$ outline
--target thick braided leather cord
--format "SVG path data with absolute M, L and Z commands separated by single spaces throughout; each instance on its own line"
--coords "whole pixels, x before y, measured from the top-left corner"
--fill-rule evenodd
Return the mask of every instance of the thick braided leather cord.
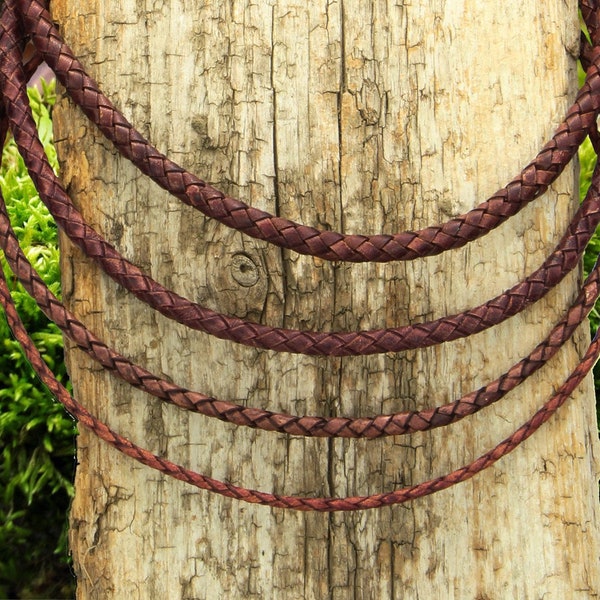
M 286 496 L 248 489 L 217 480 L 195 472 L 153 454 L 113 431 L 76 401 L 53 375 L 30 339 L 17 313 L 3 273 L 0 268 L 0 302 L 4 308 L 8 323 L 15 337 L 22 346 L 27 358 L 40 378 L 65 407 L 80 423 L 116 449 L 145 465 L 202 489 L 247 502 L 288 509 L 323 512 L 365 510 L 406 502 L 447 488 L 471 478 L 509 453 L 530 436 L 562 406 L 596 362 L 600 353 L 600 337 L 596 336 L 579 364 L 554 395 L 523 425 L 494 448 L 467 465 L 450 473 L 419 484 L 385 493 L 371 495 L 340 498 Z
M 3 198 L 0 193 L 0 244 L 10 267 L 26 290 L 36 301 L 41 310 L 80 348 L 102 365 L 108 371 L 134 386 L 156 397 L 182 408 L 235 424 L 292 435 L 320 437 L 375 438 L 428 430 L 455 422 L 499 400 L 539 369 L 557 352 L 586 318 L 593 306 L 600 289 L 600 271 L 592 271 L 570 309 L 545 339 L 527 356 L 490 384 L 466 395 L 452 403 L 424 410 L 404 412 L 367 418 L 299 416 L 246 407 L 188 390 L 158 377 L 114 351 L 85 327 L 52 293 L 33 268 L 21 249 L 10 223 Z
M 167 289 L 124 258 L 117 250 L 88 225 L 74 206 L 49 165 L 37 136 L 34 120 L 26 108 L 25 76 L 18 60 L 18 40 L 9 27 L 3 35 L 7 41 L 2 47 L 5 66 L 0 72 L 6 109 L 13 134 L 41 197 L 58 223 L 74 243 L 98 263 L 109 276 L 160 313 L 193 329 L 200 330 L 220 338 L 260 348 L 313 355 L 343 356 L 393 352 L 424 347 L 468 336 L 493 326 L 516 314 L 542 297 L 578 264 L 583 251 L 598 222 L 598 204 L 596 199 L 580 208 L 573 222 L 582 221 L 572 227 L 540 269 L 506 292 L 479 306 L 457 314 L 410 326 L 367 331 L 327 333 L 276 328 L 220 314 L 190 301 Z
M 592 42 L 592 46 L 600 46 L 600 13 L 597 0 L 579 0 L 579 8 Z
M 431 493 L 467 479 L 508 453 L 537 429 L 562 405 L 596 360 L 600 351 L 600 343 L 595 338 L 582 361 L 557 392 L 533 417 L 511 436 L 495 448 L 472 463 L 445 476 L 405 489 L 371 496 L 333 499 L 329 498 L 299 498 L 288 496 L 279 496 L 232 486 L 192 472 L 143 450 L 112 431 L 77 404 L 54 378 L 34 347 L 17 315 L 2 274 L 0 274 L 0 298 L 5 307 L 8 320 L 17 338 L 23 345 L 27 355 L 40 376 L 82 424 L 91 428 L 101 437 L 125 453 L 163 472 L 202 488 L 207 489 L 232 497 L 274 506 L 306 510 L 354 510 L 372 508 L 402 502 Z M 583 301 L 592 302 L 595 294 L 587 281 L 586 289 L 580 297 Z
M 38 0 L 15 0 L 25 27 L 41 55 L 54 71 L 72 98 L 115 146 L 144 173 L 175 196 L 228 226 L 281 247 L 327 260 L 386 262 L 394 260 L 406 260 L 438 254 L 446 250 L 460 247 L 490 231 L 544 192 L 571 159 L 596 119 L 600 105 L 600 79 L 597 68 L 590 72 L 573 105 L 551 140 L 544 146 L 536 158 L 510 183 L 476 208 L 441 225 L 426 228 L 420 231 L 399 233 L 394 235 L 346 235 L 302 225 L 251 207 L 224 194 L 175 164 L 148 143 L 100 91 L 62 39 L 49 14 Z

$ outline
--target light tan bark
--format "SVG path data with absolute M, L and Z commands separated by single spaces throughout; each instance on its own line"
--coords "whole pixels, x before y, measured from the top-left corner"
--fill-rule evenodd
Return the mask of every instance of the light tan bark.
M 578 27 L 576 2 L 506 0 L 501 7 L 482 2 L 433 0 L 407 3 L 378 0 L 226 2 L 103 0 L 52 0 L 53 14 L 76 52 L 127 117 L 165 153 L 219 187 L 256 206 L 311 224 L 351 232 L 389 232 L 428 225 L 468 210 L 508 181 L 550 136 L 574 93 Z M 81 598 L 418 599 L 593 598 L 600 590 L 596 471 L 597 437 L 591 381 L 587 381 L 571 402 L 534 437 L 494 467 L 469 482 L 411 504 L 356 514 L 301 514 L 247 505 L 202 492 L 143 468 L 81 432 L 71 539 Z M 103 142 L 97 132 L 63 99 L 54 113 L 63 180 L 88 219 L 131 259 L 169 287 L 220 311 L 276 325 L 324 330 L 380 327 L 419 321 L 463 310 L 503 291 L 537 267 L 562 234 L 576 206 L 571 166 L 549 193 L 481 241 L 436 258 L 386 266 L 331 264 L 277 250 L 212 223 L 149 183 Z M 445 403 L 499 376 L 544 337 L 574 297 L 578 275 L 571 276 L 545 300 L 491 331 L 433 349 L 365 358 L 310 358 L 256 351 L 185 330 L 149 310 L 120 290 L 67 243 L 63 244 L 64 296 L 85 321 L 121 352 L 181 384 L 227 399 L 294 413 L 364 415 Z M 117 430 L 155 452 L 217 478 L 245 486 L 290 494 L 343 496 L 389 490 L 443 474 L 473 459 L 511 433 L 542 403 L 576 363 L 589 337 L 583 330 L 554 361 L 499 404 L 461 423 L 428 434 L 374 441 L 308 440 L 237 428 L 164 405 L 108 377 L 76 350 L 69 355 L 76 395 Z

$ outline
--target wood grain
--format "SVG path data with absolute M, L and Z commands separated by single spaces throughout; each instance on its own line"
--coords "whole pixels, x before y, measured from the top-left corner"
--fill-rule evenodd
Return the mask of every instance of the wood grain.
M 323 228 L 372 233 L 424 227 L 470 209 L 514 176 L 550 135 L 573 94 L 578 31 L 575 1 L 537 4 L 506 0 L 500 12 L 472 1 L 404 3 L 376 0 L 193 3 L 186 0 L 142 4 L 133 0 L 52 0 L 52 11 L 66 38 L 115 103 L 163 152 L 219 187 L 258 207 Z M 596 463 L 598 451 L 592 385 L 588 382 L 573 401 L 524 446 L 473 481 L 408 505 L 349 515 L 296 514 L 241 504 L 202 493 L 142 468 L 81 433 L 71 539 L 81 598 L 333 598 L 592 598 L 600 589 Z M 369 328 L 416 322 L 463 310 L 501 292 L 537 267 L 561 236 L 576 205 L 573 168 L 546 195 L 487 237 L 458 251 L 404 265 L 348 265 L 292 255 L 209 222 L 138 175 L 64 99 L 54 112 L 62 177 L 85 216 L 127 256 L 174 290 L 220 311 L 271 324 L 320 330 Z M 498 376 L 542 340 L 575 295 L 577 273 L 544 300 L 493 330 L 436 348 L 384 356 L 328 359 L 278 355 L 233 345 L 175 325 L 128 297 L 65 242 L 62 249 L 64 297 L 85 322 L 123 353 L 179 383 L 227 399 L 300 414 L 368 415 L 448 402 Z M 589 339 L 585 330 L 559 356 L 501 403 L 450 428 L 419 435 L 375 441 L 301 439 L 243 429 L 180 412 L 111 379 L 74 349 L 68 356 L 76 394 L 113 427 L 157 453 L 211 475 L 253 488 L 300 494 L 343 495 L 384 491 L 441 474 L 465 463 L 516 429 L 566 376 Z

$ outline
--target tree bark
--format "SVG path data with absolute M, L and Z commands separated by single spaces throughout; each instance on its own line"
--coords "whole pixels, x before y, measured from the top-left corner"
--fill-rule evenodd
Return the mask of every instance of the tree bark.
M 498 11 L 481 2 L 392 2 L 369 0 L 193 3 L 185 1 L 142 3 L 131 0 L 52 0 L 52 10 L 63 34 L 108 95 L 159 149 L 216 186 L 254 206 L 322 228 L 375 233 L 420 228 L 469 210 L 511 179 L 551 135 L 575 92 L 578 25 L 576 0 L 540 4 L 507 0 Z M 238 503 L 168 479 L 117 454 L 84 431 L 80 433 L 71 540 L 80 598 L 286 598 L 593 598 L 600 592 L 597 483 L 597 438 L 592 383 L 589 378 L 557 416 L 509 456 L 471 481 L 409 504 L 353 514 L 304 514 Z M 274 325 L 319 330 L 367 329 L 421 321 L 464 310 L 500 293 L 538 267 L 562 235 L 576 207 L 574 167 L 570 167 L 548 193 L 480 241 L 438 257 L 392 265 L 328 263 L 267 246 L 206 219 L 150 183 L 112 149 L 65 98 L 54 112 L 63 181 L 87 219 L 127 256 L 168 287 L 221 312 Z M 573 274 L 543 300 L 503 324 L 475 337 L 424 350 L 360 358 L 312 358 L 254 350 L 191 332 L 156 314 L 117 287 L 67 243 L 62 243 L 63 295 L 78 316 L 120 352 L 178 383 L 229 400 L 296 414 L 371 415 L 446 403 L 493 380 L 533 349 L 573 301 L 581 274 Z M 169 407 L 111 378 L 75 349 L 68 352 L 75 394 L 119 432 L 159 454 L 211 476 L 256 489 L 301 495 L 347 496 L 385 491 L 441 475 L 466 463 L 506 437 L 532 414 L 572 370 L 589 339 L 585 326 L 554 360 L 496 405 L 447 429 L 371 442 L 294 438 L 229 425 Z

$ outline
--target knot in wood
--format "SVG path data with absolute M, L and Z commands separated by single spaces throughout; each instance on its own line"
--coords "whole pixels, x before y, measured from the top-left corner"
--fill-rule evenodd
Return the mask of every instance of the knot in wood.
M 231 273 L 234 280 L 240 285 L 244 287 L 252 287 L 259 281 L 260 274 L 258 265 L 245 253 L 235 253 L 232 257 L 230 265 Z

